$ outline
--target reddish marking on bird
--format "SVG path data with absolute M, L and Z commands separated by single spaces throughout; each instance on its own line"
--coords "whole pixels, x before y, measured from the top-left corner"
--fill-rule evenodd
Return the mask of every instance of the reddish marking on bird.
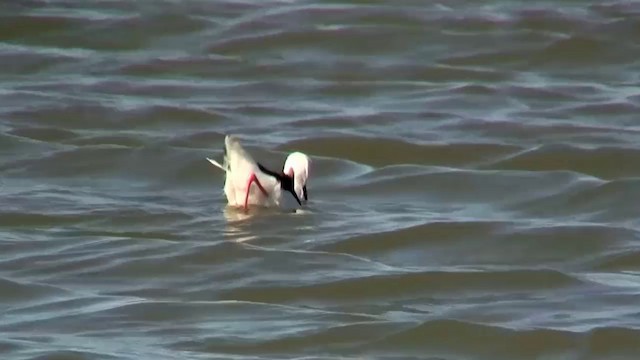
M 248 202 L 251 185 L 255 182 L 263 194 L 267 197 L 269 196 L 267 192 L 261 184 L 254 173 L 252 173 L 252 174 L 248 181 L 245 199 L 245 206 L 244 204 L 245 211 L 248 210 Z

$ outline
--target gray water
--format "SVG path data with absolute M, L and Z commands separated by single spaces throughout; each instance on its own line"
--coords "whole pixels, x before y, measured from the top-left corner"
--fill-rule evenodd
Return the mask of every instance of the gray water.
M 640 2 L 630 1 L 332 1 L 4 1 L 0 5 L 0 358 L 50 360 L 85 359 L 599 359 L 637 359 L 640 355 L 640 206 L 640 74 Z M 224 134 L 237 134 L 258 161 L 278 170 L 290 151 L 303 151 L 311 157 L 310 202 L 302 212 L 251 209 L 248 214 L 227 207 L 223 191 L 224 175 L 204 158 L 221 158 Z

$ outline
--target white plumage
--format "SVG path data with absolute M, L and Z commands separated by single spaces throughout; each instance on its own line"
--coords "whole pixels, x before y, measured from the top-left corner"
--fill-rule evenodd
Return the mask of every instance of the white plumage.
M 276 173 L 257 163 L 253 158 L 242 146 L 238 138 L 228 134 L 225 138 L 225 153 L 224 160 L 222 165 L 214 160 L 207 158 L 208 161 L 226 172 L 224 191 L 230 206 L 248 208 L 249 205 L 268 206 L 280 206 L 283 190 L 291 192 L 300 204 L 299 198 L 306 197 L 306 182 L 308 177 L 309 161 L 308 157 L 301 153 L 292 153 L 286 161 L 292 160 L 288 168 L 286 163 L 284 169 L 291 169 L 282 173 Z

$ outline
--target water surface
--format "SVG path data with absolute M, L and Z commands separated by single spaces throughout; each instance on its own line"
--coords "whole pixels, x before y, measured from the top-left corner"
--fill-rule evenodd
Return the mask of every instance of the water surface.
M 559 1 L 309 1 L 8 1 L 0 3 L 0 351 L 3 359 L 429 359 L 637 359 L 640 353 L 640 206 L 640 125 L 640 7 L 637 2 Z M 248 215 L 224 207 L 223 174 L 204 159 L 221 158 L 224 134 L 238 134 L 257 159 L 279 169 L 289 151 L 304 151 L 312 157 L 309 205 L 302 212 L 252 211 Z

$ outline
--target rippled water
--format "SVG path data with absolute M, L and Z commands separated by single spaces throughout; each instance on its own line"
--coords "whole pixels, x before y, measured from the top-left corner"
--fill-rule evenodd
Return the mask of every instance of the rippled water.
M 362 359 L 637 359 L 640 355 L 640 206 L 640 3 L 633 1 L 389 1 L 64 1 L 8 0 L 0 3 L 0 348 L 1 359 Z M 280 167 L 289 151 L 304 151 L 313 158 L 309 206 L 301 213 L 252 210 L 248 216 L 224 207 L 223 174 L 205 161 L 206 156 L 221 158 L 224 135 L 237 133 L 257 158 L 272 168 Z

